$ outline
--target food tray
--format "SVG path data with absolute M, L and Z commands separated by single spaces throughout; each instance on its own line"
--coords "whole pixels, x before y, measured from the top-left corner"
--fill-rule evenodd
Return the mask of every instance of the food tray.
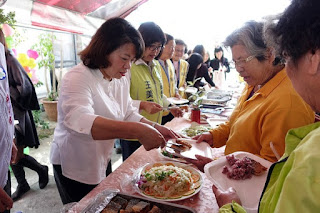
M 147 202 L 151 204 L 151 206 L 155 205 L 159 207 L 163 212 L 171 212 L 192 213 L 196 213 L 196 211 L 192 208 L 177 204 L 171 203 L 167 203 L 162 201 L 158 201 L 143 197 L 134 195 L 132 195 L 120 192 L 119 191 L 118 189 L 106 189 L 97 195 L 88 205 L 81 213 L 100 213 L 108 204 L 114 197 L 118 196 L 127 200 L 134 199 L 138 199 L 141 201 Z
M 164 212 L 172 212 L 191 213 L 195 213 L 197 212 L 193 209 L 192 208 L 177 204 L 160 201 L 156 201 L 148 198 L 143 198 L 139 196 L 125 194 L 123 193 L 119 193 L 118 195 L 126 199 L 132 199 L 134 198 L 139 199 L 143 201 L 148 202 L 152 205 L 156 205 L 157 206 Z

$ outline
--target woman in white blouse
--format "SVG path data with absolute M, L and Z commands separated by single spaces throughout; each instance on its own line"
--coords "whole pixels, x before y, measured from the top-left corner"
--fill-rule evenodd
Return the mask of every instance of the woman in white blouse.
M 111 171 L 110 160 L 115 138 L 138 139 L 147 151 L 164 145 L 167 139 L 176 137 L 176 134 L 169 129 L 154 123 L 142 117 L 132 105 L 132 101 L 129 94 L 130 83 L 128 83 L 127 78 L 123 78 L 130 69 L 132 62 L 142 56 L 144 48 L 144 43 L 139 32 L 132 27 L 128 22 L 120 18 L 115 18 L 107 21 L 99 28 L 89 44 L 80 54 L 82 63 L 70 70 L 64 77 L 61 87 L 58 106 L 58 123 L 54 135 L 54 140 L 51 147 L 51 159 L 54 169 L 54 175 L 63 204 L 78 201 L 105 178 Z

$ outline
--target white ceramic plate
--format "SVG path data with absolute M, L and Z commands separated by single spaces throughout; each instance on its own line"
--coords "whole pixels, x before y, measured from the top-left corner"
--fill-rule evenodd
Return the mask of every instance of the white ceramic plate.
M 188 141 L 192 146 L 192 148 L 186 151 L 179 153 L 184 157 L 186 157 L 196 159 L 195 156 L 196 154 L 210 158 L 212 158 L 212 153 L 210 145 L 204 142 L 200 143 L 196 143 L 195 141 Z M 164 148 L 163 149 L 159 148 L 158 150 L 160 154 L 164 159 L 171 160 L 180 161 L 184 161 L 183 159 L 179 158 L 171 158 L 162 154 L 162 151 Z
M 185 99 L 179 99 L 174 97 L 171 97 L 167 98 L 170 103 L 173 104 L 177 105 L 189 103 L 189 100 Z
M 222 173 L 223 167 L 228 164 L 226 158 L 227 157 L 222 157 L 217 160 L 213 161 L 205 166 L 204 170 L 206 175 L 218 188 L 222 190 L 226 190 L 230 187 L 233 187 L 236 191 L 242 203 L 242 206 L 246 209 L 248 213 L 251 212 L 257 212 L 259 201 L 267 176 L 268 172 L 266 171 L 263 175 L 259 176 L 252 176 L 252 178 L 244 180 L 237 180 L 229 179 L 226 175 Z M 241 159 L 244 157 L 248 157 L 253 159 L 260 163 L 264 166 L 268 168 L 270 167 L 272 163 L 268 161 L 250 153 L 244 152 L 237 152 L 229 154 Z
M 207 121 L 212 128 L 215 128 L 219 125 L 226 122 L 228 120 L 227 117 L 220 117 L 218 118 L 208 118 Z
M 160 163 L 164 164 L 169 163 L 171 163 L 178 167 L 186 169 L 192 173 L 199 175 L 200 178 L 199 183 L 200 181 L 200 185 L 195 191 L 195 192 L 189 195 L 183 196 L 175 199 L 171 198 L 158 198 L 144 194 L 140 188 L 138 186 L 136 182 L 135 184 L 136 191 L 141 195 L 148 198 L 159 201 L 177 201 L 186 199 L 191 197 L 198 193 L 201 189 L 203 185 L 203 180 L 201 174 L 197 170 L 190 166 L 185 164 L 176 162 L 168 161 L 162 161 L 158 163 Z M 137 182 L 141 174 L 148 166 L 151 166 L 155 163 L 149 163 L 144 166 L 140 168 L 140 170 L 139 174 L 136 179 L 136 181 Z
M 182 129 L 179 131 L 177 132 L 188 138 L 193 137 L 197 135 L 202 134 L 200 130 L 201 129 L 205 130 L 205 132 L 210 132 L 208 131 L 212 128 L 211 127 L 207 122 L 205 119 L 205 124 L 199 124 L 195 122 L 192 122 L 190 127 Z M 186 131 L 191 129 L 195 131 L 196 131 L 197 127 L 198 128 L 200 133 L 199 133 L 195 135 L 188 136 L 186 133 Z M 200 126 L 202 127 L 199 127 Z

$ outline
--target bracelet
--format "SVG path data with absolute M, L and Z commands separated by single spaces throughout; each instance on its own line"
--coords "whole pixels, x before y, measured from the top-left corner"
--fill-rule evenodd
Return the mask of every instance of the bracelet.
M 151 125 L 154 129 L 157 123 L 155 122 L 151 124 Z

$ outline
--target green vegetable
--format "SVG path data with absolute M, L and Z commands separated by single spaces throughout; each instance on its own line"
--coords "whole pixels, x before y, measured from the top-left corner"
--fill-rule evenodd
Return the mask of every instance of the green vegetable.
M 173 158 L 174 156 L 168 152 L 166 151 L 162 151 L 161 153 L 165 156 L 170 157 L 168 158 Z
M 152 180 L 152 177 L 150 173 L 145 173 L 144 175 L 147 180 L 150 181 Z

